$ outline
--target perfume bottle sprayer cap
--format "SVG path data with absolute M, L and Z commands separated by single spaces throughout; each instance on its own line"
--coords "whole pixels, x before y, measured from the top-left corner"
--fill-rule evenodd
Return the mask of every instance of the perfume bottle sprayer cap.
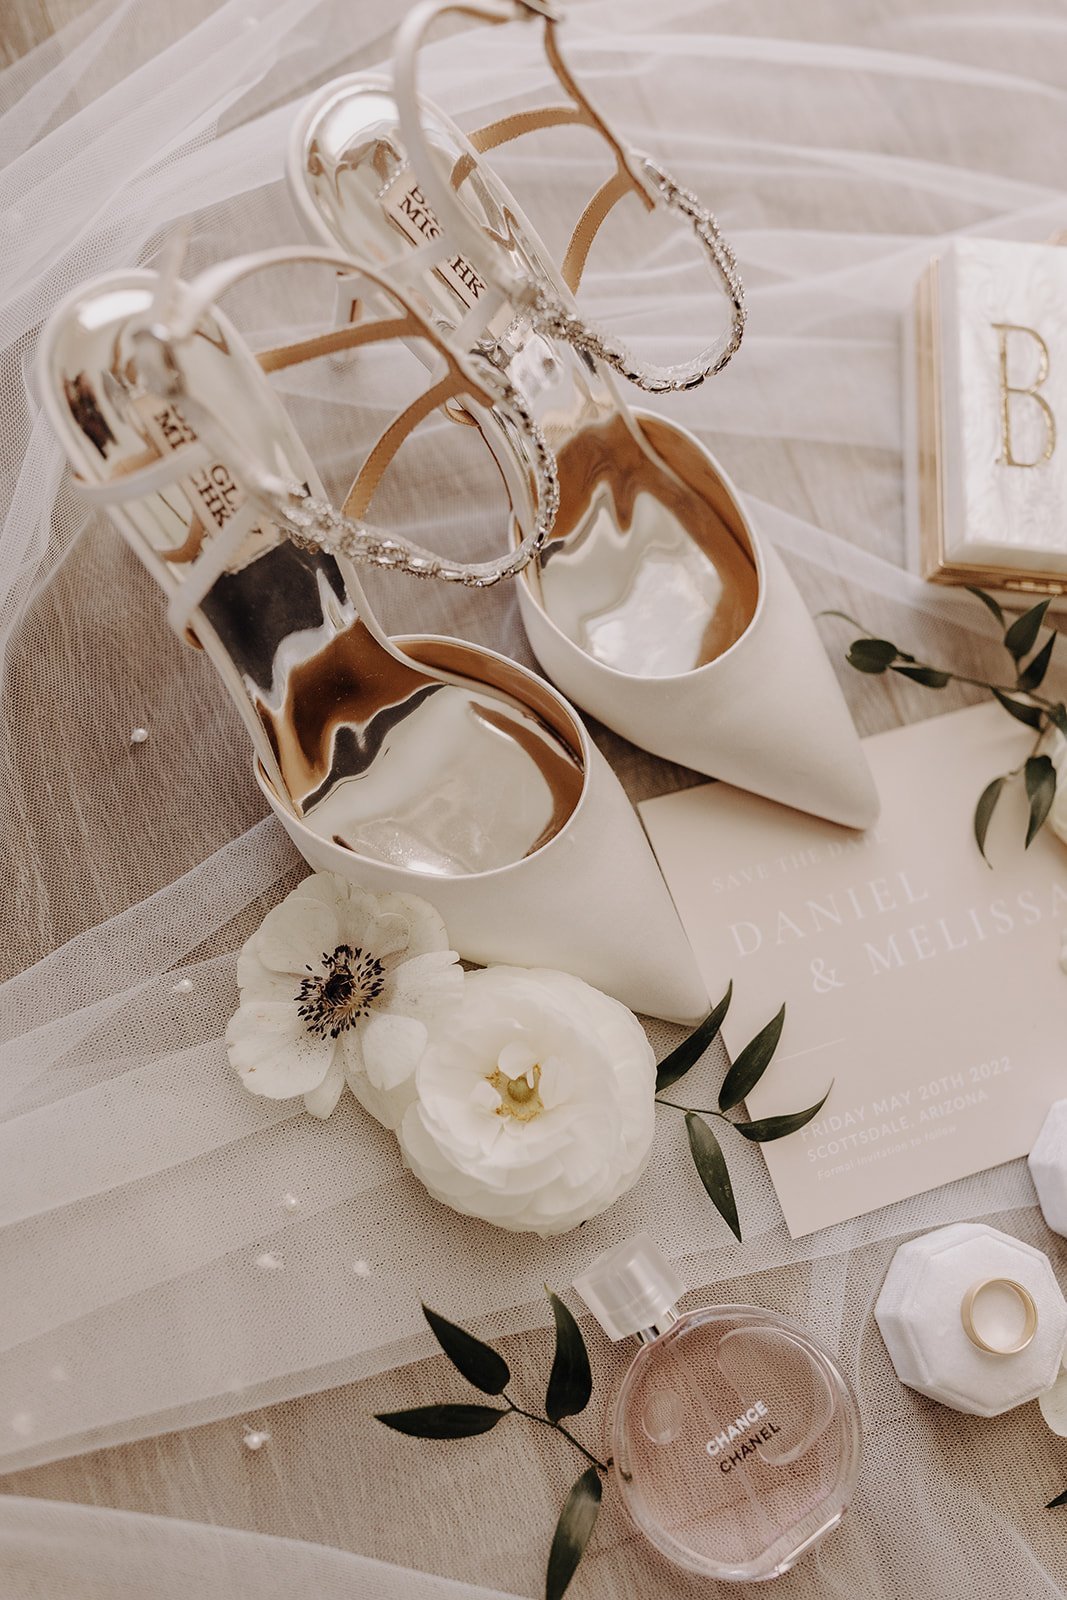
M 585 1273 L 574 1280 L 574 1287 L 598 1320 L 607 1336 L 614 1341 L 662 1328 L 672 1321 L 674 1305 L 684 1292 L 686 1285 L 648 1234 L 640 1233 L 630 1240 L 605 1252 L 595 1259 Z

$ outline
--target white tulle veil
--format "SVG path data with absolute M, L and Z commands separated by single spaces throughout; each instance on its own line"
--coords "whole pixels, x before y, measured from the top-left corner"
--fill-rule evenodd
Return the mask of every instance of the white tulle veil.
M 256 791 L 243 729 L 206 661 L 168 634 L 158 593 L 108 523 L 80 505 L 34 395 L 31 353 L 42 318 L 80 280 L 113 267 L 151 261 L 182 220 L 192 223 L 187 268 L 300 236 L 281 176 L 286 132 L 298 97 L 336 73 L 387 59 L 395 11 L 378 0 L 103 0 L 0 77 L 0 927 L 0 1465 L 21 1493 L 49 1493 L 30 1470 L 88 1450 L 209 1423 L 219 1465 L 247 1419 L 299 1395 L 325 1438 L 343 1415 L 356 1452 L 387 1454 L 367 1416 L 401 1364 L 431 1354 L 420 1298 L 501 1337 L 545 1326 L 544 1281 L 564 1287 L 599 1248 L 649 1226 L 697 1288 L 730 1281 L 732 1293 L 790 1309 L 840 1352 L 863 1397 L 870 1444 L 859 1510 L 836 1555 L 787 1581 L 791 1593 L 1059 1595 L 1067 1569 L 1067 1534 L 1050 1530 L 1040 1498 L 1062 1486 L 1037 1416 L 1019 1414 L 980 1435 L 970 1419 L 935 1417 L 894 1383 L 869 1311 L 894 1238 L 951 1220 L 985 1215 L 1038 1238 L 1026 1168 L 1014 1164 L 797 1243 L 789 1240 L 757 1149 L 731 1155 L 746 1231 L 738 1247 L 706 1206 L 675 1124 L 664 1124 L 649 1175 L 614 1211 L 559 1242 L 516 1238 L 443 1212 L 403 1173 L 394 1144 L 351 1103 L 325 1124 L 242 1092 L 227 1065 L 221 1036 L 236 999 L 234 949 L 305 869 Z M 977 666 L 990 647 L 988 617 L 960 595 L 932 591 L 904 572 L 900 320 L 920 268 L 951 231 L 1041 240 L 1067 224 L 1067 21 L 1059 4 L 923 3 L 579 0 L 567 32 L 570 61 L 623 129 L 711 203 L 742 260 L 751 318 L 742 353 L 720 379 L 661 406 L 713 445 L 814 608 L 840 607 L 916 648 Z M 253 1595 L 448 1595 L 457 1589 L 404 1571 L 419 1566 L 522 1594 L 535 1592 L 548 1512 L 473 1565 L 436 1465 L 422 1487 L 409 1454 L 393 1506 L 432 1494 L 427 1537 L 391 1535 L 384 1490 L 365 1480 L 369 1520 L 344 1529 L 282 1518 L 272 1530 L 347 1548 L 347 1555 L 118 1512 L 0 1501 L 0 1569 L 15 1574 L 5 1595 L 177 1594 Z M 718 311 L 708 279 L 683 239 L 623 215 L 591 257 L 584 302 L 651 360 L 683 360 Z M 445 36 L 426 56 L 426 87 L 471 127 L 547 86 L 534 28 Z M 496 549 L 502 531 L 450 429 L 428 428 L 415 478 L 395 488 L 392 511 L 421 544 L 471 553 Z M 279 383 L 328 483 L 341 490 L 354 437 L 389 406 L 389 353 L 285 373 Z M 386 626 L 456 632 L 530 660 L 511 595 L 455 594 L 382 576 L 371 587 Z M 529 213 L 557 240 L 604 173 L 597 144 L 557 132 L 499 157 Z M 329 314 L 322 280 L 295 272 L 242 288 L 228 308 L 254 344 L 272 342 Z M 865 733 L 946 708 L 916 687 L 864 683 L 841 666 L 842 684 Z M 634 799 L 692 780 L 595 729 Z M 604 1593 L 645 1593 L 641 1557 L 614 1523 L 603 1536 Z M 958 1481 L 960 1434 L 1017 1466 Z M 536 1457 L 530 1503 L 557 1495 L 556 1467 Z M 300 1451 L 273 1453 L 282 1479 L 313 1453 L 305 1431 Z M 522 1484 L 526 1458 L 517 1443 L 498 1468 Z M 203 1511 L 203 1520 L 262 1527 L 256 1516 Z M 840 662 L 848 634 L 825 621 L 827 646 Z M 678 1035 L 649 1025 L 660 1052 Z

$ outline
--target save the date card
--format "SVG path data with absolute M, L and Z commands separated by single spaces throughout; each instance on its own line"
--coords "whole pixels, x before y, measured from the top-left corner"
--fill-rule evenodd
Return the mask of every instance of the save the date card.
M 1051 1102 L 1067 1095 L 1067 976 L 1059 964 L 1067 917 L 1067 846 L 1046 826 L 1024 852 L 1027 809 L 1021 783 L 1004 793 L 987 838 L 991 868 L 978 852 L 972 825 L 975 803 L 990 779 L 1022 764 L 1033 739 L 997 706 L 979 706 L 869 738 L 863 742 L 882 800 L 881 818 L 860 835 L 716 782 L 643 803 L 641 815 L 714 999 L 734 980 L 734 1000 L 723 1032 L 734 1053 L 786 1002 L 786 1024 L 776 1057 L 746 1104 L 752 1118 L 793 1111 L 813 1103 L 833 1084 L 824 1108 L 807 1128 L 762 1148 L 791 1234 L 796 1238 L 1028 1153 Z

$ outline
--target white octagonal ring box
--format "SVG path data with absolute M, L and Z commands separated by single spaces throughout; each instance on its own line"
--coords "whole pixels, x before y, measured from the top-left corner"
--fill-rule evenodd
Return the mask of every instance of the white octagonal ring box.
M 983 1224 L 958 1223 L 902 1244 L 895 1254 L 875 1308 L 875 1316 L 899 1378 L 905 1384 L 955 1410 L 979 1416 L 994 1416 L 1034 1399 L 1050 1388 L 1058 1375 L 1067 1335 L 1067 1305 L 1046 1254 L 1026 1243 Z M 1010 1354 L 980 1349 L 966 1330 L 965 1317 L 978 1324 L 976 1295 L 991 1292 L 1010 1307 L 1015 1303 L 1028 1322 L 1023 1337 L 1031 1334 L 1030 1320 L 1036 1313 L 1036 1325 L 1024 1348 Z
M 1042 1213 L 1049 1228 L 1060 1235 L 1067 1236 L 1067 1099 L 1062 1099 L 1052 1104 L 1028 1159 L 1029 1170 L 1037 1192 Z

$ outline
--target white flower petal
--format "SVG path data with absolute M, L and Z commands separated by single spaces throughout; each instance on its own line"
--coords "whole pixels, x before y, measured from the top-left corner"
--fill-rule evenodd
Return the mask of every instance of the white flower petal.
M 357 1079 L 364 1075 L 364 1069 L 361 1034 L 359 1027 L 345 1031 L 340 1037 L 339 1041 L 344 1072 L 349 1086 L 358 1097 L 356 1086 Z
M 283 1002 L 295 1002 L 302 979 L 309 976 L 304 969 L 298 974 L 290 972 L 279 972 L 266 967 L 255 952 L 246 945 L 238 960 L 237 979 L 243 1003 L 252 1000 Z
M 527 1037 L 522 1039 L 512 1040 L 505 1044 L 498 1056 L 498 1066 L 500 1071 L 510 1078 L 526 1077 L 529 1082 L 533 1083 L 533 1070 L 535 1066 L 542 1065 L 539 1052 L 530 1039 Z
M 443 1013 L 459 1006 L 464 990 L 464 974 L 459 966 L 457 953 L 449 949 L 438 952 L 428 953 L 404 961 L 388 974 L 379 999 L 375 1004 L 375 1011 L 386 1011 L 426 1021 L 428 1026 Z
M 415 1097 L 415 1070 L 426 1044 L 427 1034 L 423 1024 L 411 1018 L 375 1013 L 355 1029 L 345 1032 L 341 1041 L 347 1081 L 360 1104 L 386 1128 L 395 1129 Z
M 312 1115 L 323 1120 L 329 1117 L 336 1106 L 345 1087 L 345 1077 L 343 1065 L 342 1052 L 335 1048 L 329 1071 L 319 1087 L 304 1094 L 305 1109 Z
M 339 909 L 340 940 L 351 945 L 365 948 L 368 942 L 368 934 L 381 912 L 381 897 L 357 885 L 345 882 L 343 888 Z
M 304 1094 L 318 1087 L 329 1071 L 335 1049 L 335 1041 L 309 1033 L 293 1004 L 254 1001 L 242 1005 L 231 1019 L 226 1035 L 229 1060 L 250 1092 L 270 1098 L 282 1099 Z
M 362 939 L 362 947 L 384 962 L 389 962 L 390 957 L 397 961 L 406 959 L 409 953 L 409 927 L 406 917 L 393 914 L 384 915 L 378 914 L 369 920 Z
M 336 881 L 331 874 L 315 874 L 305 880 L 265 917 L 258 931 L 249 942 L 252 952 L 269 969 L 276 972 L 304 975 L 307 966 L 320 967 L 323 953 L 331 953 L 342 940 L 339 932 L 341 903 Z
M 378 1089 L 389 1091 L 413 1076 L 427 1043 L 427 1029 L 421 1022 L 405 1016 L 381 1014 L 369 1018 L 360 1030 L 365 1071 L 371 1083 Z
M 408 940 L 407 949 L 410 957 L 448 949 L 449 941 L 445 924 L 436 909 L 426 901 L 416 896 L 397 893 L 385 893 L 377 897 L 379 915 L 393 914 L 403 917 L 408 926 Z

